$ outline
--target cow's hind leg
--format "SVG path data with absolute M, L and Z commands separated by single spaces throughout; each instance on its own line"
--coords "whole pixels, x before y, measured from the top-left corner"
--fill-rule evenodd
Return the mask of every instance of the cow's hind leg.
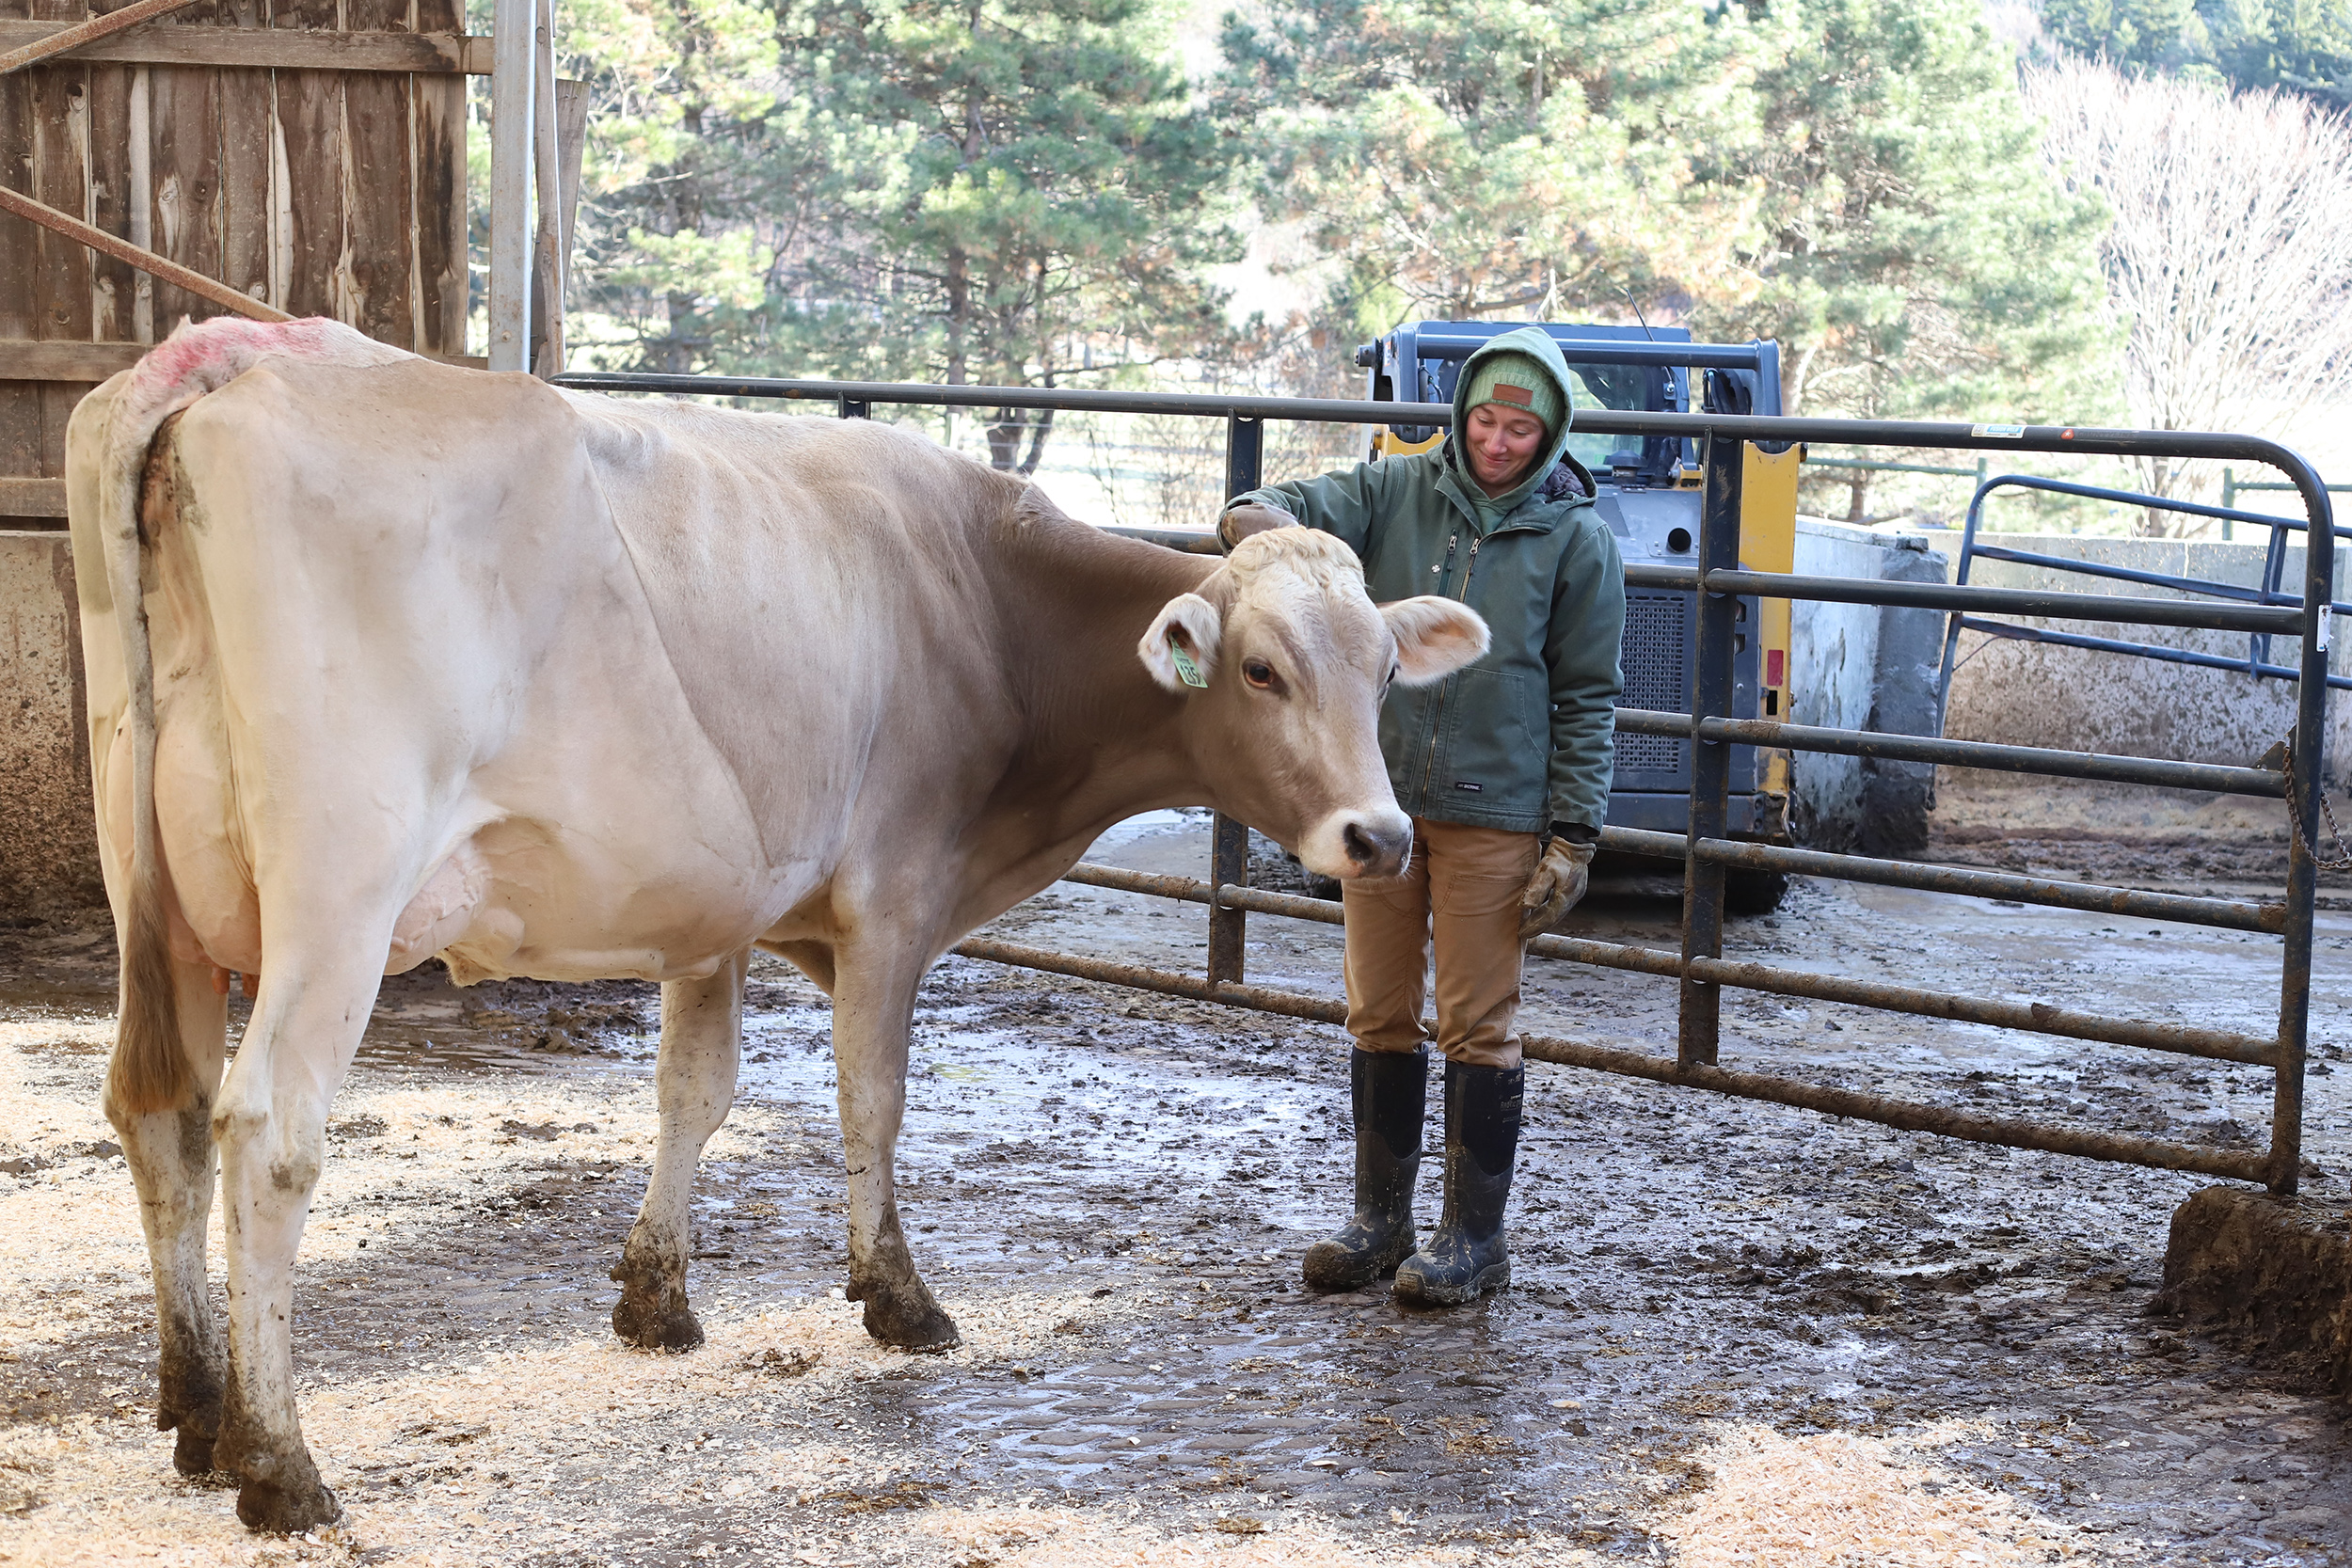
M 173 962 L 167 972 L 176 1001 L 173 1021 L 190 1071 L 176 1104 L 135 1110 L 130 1106 L 142 1098 L 119 1071 L 109 1075 L 104 1110 L 119 1133 L 137 1194 L 155 1291 L 159 1354 L 158 1430 L 178 1431 L 173 1464 L 184 1475 L 213 1471 L 227 1368 L 224 1347 L 211 1300 L 207 1271 L 207 1235 L 214 1187 L 213 1099 L 220 1079 L 225 1048 L 226 997 L 214 989 L 212 964 Z M 126 990 L 124 1009 L 143 1005 Z
M 959 1343 L 959 1331 L 914 1270 L 895 1204 L 895 1148 L 903 1120 L 912 1007 L 924 965 L 882 941 L 841 952 L 834 993 L 834 1033 L 839 1107 L 849 1183 L 850 1277 L 846 1295 L 865 1303 L 864 1326 L 879 1341 L 909 1349 L 942 1350 Z
M 243 1481 L 236 1512 L 256 1529 L 294 1532 L 333 1521 L 341 1507 L 321 1478 L 300 1431 L 292 1365 L 291 1328 L 295 1258 L 322 1164 L 326 1113 L 358 1047 L 380 984 L 382 937 L 373 942 L 356 938 L 324 948 L 289 940 L 271 943 L 261 993 L 215 1105 L 212 1128 L 219 1145 L 227 1237 L 230 1373 L 215 1460 Z M 316 919 L 310 928 L 390 931 L 389 914 L 380 924 Z
M 749 949 L 733 955 L 708 978 L 665 983 L 662 991 L 662 1024 L 657 1071 L 660 1128 L 654 1166 L 641 1211 L 625 1244 L 623 1259 L 611 1276 L 624 1287 L 612 1316 L 614 1331 L 626 1342 L 644 1349 L 685 1350 L 700 1345 L 706 1336 L 689 1303 L 686 1277 L 691 1228 L 690 1203 L 692 1180 L 702 1149 L 729 1112 L 737 1084 L 743 988 Z

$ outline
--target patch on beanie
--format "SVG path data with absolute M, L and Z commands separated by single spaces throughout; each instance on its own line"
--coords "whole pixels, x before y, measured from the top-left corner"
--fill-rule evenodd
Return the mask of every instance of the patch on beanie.
M 1532 405 L 1534 394 L 1531 388 L 1505 383 L 1496 383 L 1491 389 L 1491 396 L 1497 401 L 1505 402 L 1524 407 Z

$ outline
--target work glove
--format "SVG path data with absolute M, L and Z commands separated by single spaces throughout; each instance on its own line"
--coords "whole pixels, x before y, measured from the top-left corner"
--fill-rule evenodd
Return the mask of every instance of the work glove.
M 1220 541 L 1229 552 L 1244 538 L 1270 529 L 1299 526 L 1295 516 L 1280 507 L 1256 502 L 1243 502 L 1231 507 L 1221 517 L 1218 530 Z
M 1554 835 L 1521 895 L 1520 940 L 1524 942 L 1551 928 L 1583 897 L 1588 886 L 1590 867 L 1597 845 L 1576 842 L 1565 836 Z

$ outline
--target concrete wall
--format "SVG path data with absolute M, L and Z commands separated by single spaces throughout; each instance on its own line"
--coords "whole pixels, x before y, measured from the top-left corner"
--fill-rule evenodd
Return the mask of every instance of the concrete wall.
M 2296 683 L 2256 678 L 2241 671 L 2201 669 L 2098 651 L 1983 640 L 1964 633 L 1947 713 L 1946 732 L 1954 737 L 2239 765 L 2251 763 L 2293 728 Z M 2253 586 L 2260 581 L 2265 548 L 2259 544 L 2004 533 L 1981 536 L 1986 542 L 2054 556 Z M 2062 589 L 2135 596 L 2172 596 L 2166 591 L 2033 565 L 1980 560 L 1973 562 L 1969 580 L 1991 586 Z M 2020 624 L 2245 657 L 2249 641 L 2244 635 L 2106 624 L 2026 620 Z M 2352 690 L 2331 693 L 2328 752 L 2330 777 L 2352 777 Z M 2267 662 L 2293 668 L 2299 659 L 2299 640 L 2275 637 Z M 2345 599 L 2352 542 L 2340 542 L 2334 597 Z M 2352 640 L 2338 632 L 2332 666 L 2338 674 L 2352 673 Z M 2303 552 L 2291 548 L 2281 587 L 2299 594 Z M 1944 546 L 1957 554 L 1958 535 Z
M 1943 616 L 1931 611 L 1795 600 L 1791 607 L 1790 718 L 1795 723 L 1931 735 Z M 1932 786 L 1931 768 L 1799 751 L 1791 758 L 1793 804 L 1799 837 L 1811 847 L 1887 854 L 1924 847 Z M 1899 580 L 1947 580 L 1948 560 L 1919 534 L 1878 531 L 1809 517 L 1798 518 L 1793 569 L 1800 574 Z
M 90 772 L 85 731 L 81 653 L 70 544 L 64 532 L 0 531 L 0 920 L 55 907 L 103 906 L 90 800 Z

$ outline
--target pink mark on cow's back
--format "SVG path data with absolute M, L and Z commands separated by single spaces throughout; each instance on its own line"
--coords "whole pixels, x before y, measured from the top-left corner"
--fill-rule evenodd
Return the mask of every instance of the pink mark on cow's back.
M 269 323 L 226 315 L 202 322 L 185 322 L 134 367 L 123 403 L 131 410 L 133 426 L 146 425 L 223 386 L 266 357 L 277 356 L 355 365 L 382 364 L 412 356 L 405 352 L 370 339 L 350 326 L 327 318 L 309 318 L 284 323 Z

